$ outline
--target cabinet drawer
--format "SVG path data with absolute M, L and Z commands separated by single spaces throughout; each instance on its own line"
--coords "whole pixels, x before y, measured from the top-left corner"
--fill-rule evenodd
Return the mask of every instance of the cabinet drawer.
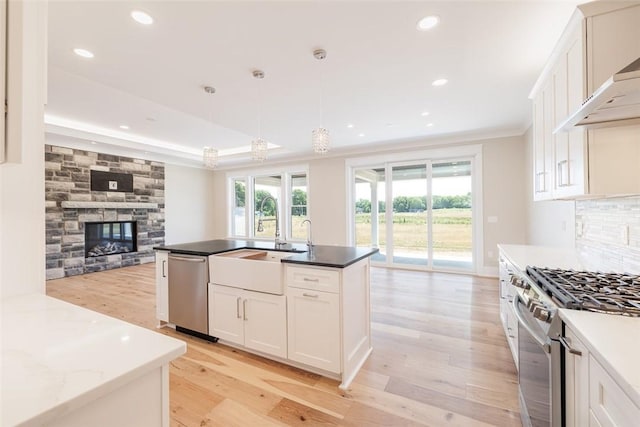
M 606 427 L 610 427 L 619 426 L 619 427 L 636 425 L 640 415 L 640 410 L 610 376 L 593 356 L 590 355 L 589 360 L 590 375 L 589 386 L 589 397 L 590 407 L 592 414 L 597 420 L 599 425 Z
M 340 285 L 340 275 L 338 271 L 305 267 L 299 267 L 287 266 L 286 278 L 287 286 L 291 287 L 323 291 L 326 292 L 339 293 Z

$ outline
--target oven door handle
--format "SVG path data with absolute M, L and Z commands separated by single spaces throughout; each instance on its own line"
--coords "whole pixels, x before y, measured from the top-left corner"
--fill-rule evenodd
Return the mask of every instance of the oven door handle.
M 548 337 L 544 335 L 540 336 L 533 328 L 527 320 L 521 310 L 521 306 L 520 302 L 522 301 L 520 296 L 517 291 L 513 299 L 513 303 L 514 313 L 517 319 L 519 324 L 526 329 L 526 330 L 533 338 L 543 349 L 546 353 L 550 353 L 551 348 L 548 342 Z

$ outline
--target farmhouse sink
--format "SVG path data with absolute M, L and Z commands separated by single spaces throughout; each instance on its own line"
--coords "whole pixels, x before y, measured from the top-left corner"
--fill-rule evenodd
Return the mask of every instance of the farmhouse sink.
M 216 255 L 211 255 L 209 259 L 210 279 L 211 283 L 254 291 L 280 295 L 284 294 L 283 273 L 283 267 L 280 260 L 291 255 L 285 252 L 279 252 L 243 249 Z

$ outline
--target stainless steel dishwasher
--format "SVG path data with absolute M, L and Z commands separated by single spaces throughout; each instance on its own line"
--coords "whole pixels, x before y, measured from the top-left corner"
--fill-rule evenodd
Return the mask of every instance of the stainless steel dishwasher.
M 204 256 L 198 256 L 175 254 L 169 254 L 168 278 L 169 322 L 176 325 L 176 330 L 183 332 L 193 331 L 208 335 L 208 282 L 209 278 L 208 265 L 208 258 Z

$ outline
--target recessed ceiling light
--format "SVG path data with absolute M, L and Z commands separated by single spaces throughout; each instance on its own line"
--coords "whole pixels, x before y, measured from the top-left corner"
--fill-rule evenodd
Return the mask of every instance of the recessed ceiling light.
M 354 125 L 352 124 L 347 124 L 347 128 L 351 128 L 350 129 L 354 127 Z
M 131 12 L 131 17 L 137 22 L 144 25 L 149 25 L 153 23 L 153 19 L 151 16 L 144 12 L 139 10 L 135 10 Z
M 358 134 L 359 137 L 363 137 L 366 135 L 363 133 Z
M 421 116 L 425 117 L 429 115 L 430 113 L 426 111 L 425 111 L 421 113 Z
M 157 120 L 155 118 L 151 117 L 147 117 L 146 120 L 150 122 L 156 122 Z
M 433 81 L 432 85 L 435 86 L 442 86 L 447 84 L 448 82 L 448 80 L 446 79 L 438 79 L 434 81 Z
M 121 125 L 119 126 L 121 129 L 128 130 L 129 128 L 129 126 L 127 125 Z
M 98 143 L 94 141 L 91 141 L 92 146 L 93 145 L 96 145 Z
M 85 49 L 80 48 L 76 48 L 73 50 L 76 55 L 86 58 L 93 58 L 94 56 L 95 55 L 91 52 Z
M 417 30 L 422 31 L 426 31 L 431 29 L 438 25 L 440 18 L 437 16 L 433 15 L 431 16 L 427 16 L 418 21 L 417 26 Z
M 429 123 L 425 126 L 430 127 L 434 126 L 433 125 L 433 123 Z

